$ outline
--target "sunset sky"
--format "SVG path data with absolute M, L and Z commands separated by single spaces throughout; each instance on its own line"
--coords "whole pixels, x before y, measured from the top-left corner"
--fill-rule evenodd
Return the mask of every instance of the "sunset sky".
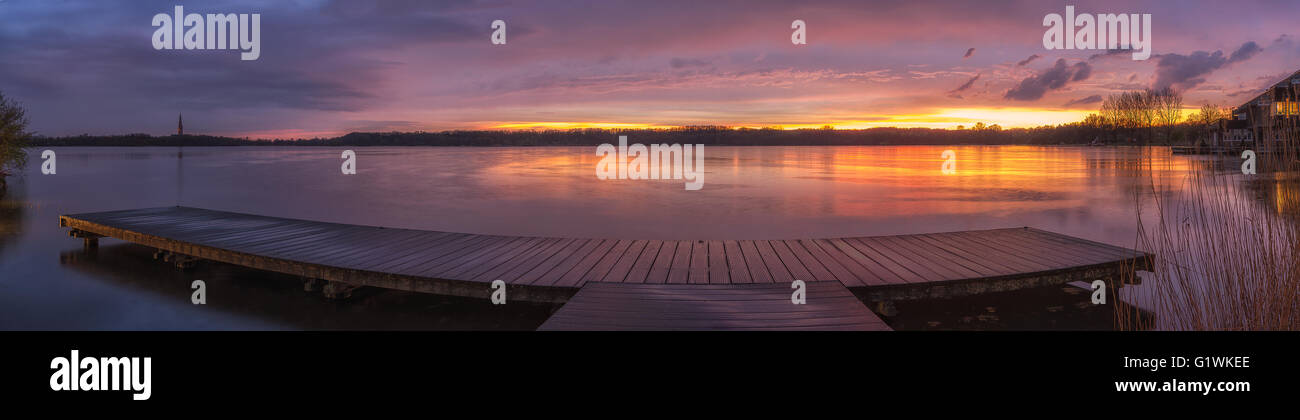
M 0 0 L 0 91 L 27 106 L 33 130 L 44 135 L 174 133 L 177 113 L 184 113 L 187 132 L 260 138 L 332 136 L 349 132 L 552 127 L 657 127 L 706 124 L 710 125 L 856 128 L 894 126 L 947 128 L 979 122 L 1013 127 L 1072 122 L 1099 108 L 1101 97 L 1124 90 L 1171 86 L 1184 91 L 1187 108 L 1209 103 L 1235 106 L 1300 67 L 1300 33 L 1295 2 L 987 1 L 812 2 L 718 1 L 463 2 L 395 1 L 176 1 Z M 1146 62 L 1096 50 L 1047 50 L 1042 46 L 1044 14 L 1061 13 L 1069 3 L 1080 13 L 1152 13 L 1153 54 Z M 261 59 L 241 62 L 237 51 L 153 50 L 151 17 L 185 4 L 187 13 L 261 13 Z M 507 22 L 507 45 L 490 44 L 491 23 L 498 18 Z M 791 45 L 791 21 L 807 21 L 808 45 Z

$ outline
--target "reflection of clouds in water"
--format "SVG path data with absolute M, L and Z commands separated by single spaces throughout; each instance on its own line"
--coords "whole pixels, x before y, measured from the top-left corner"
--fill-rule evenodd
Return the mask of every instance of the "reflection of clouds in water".
M 1072 198 L 1068 193 L 1057 191 L 1047 191 L 1004 188 L 995 188 L 972 190 L 957 188 L 931 188 L 924 191 L 918 191 L 892 195 L 887 199 L 910 201 L 934 201 L 938 200 L 949 201 L 993 202 L 1014 201 L 1033 201 L 1037 202 L 1046 201 L 1068 200 Z
M 1176 174 L 1188 167 L 1187 159 L 1157 149 L 1001 146 L 952 146 L 959 158 L 957 176 L 940 175 L 941 153 L 950 147 L 759 147 L 705 146 L 705 187 L 699 191 L 684 191 L 679 180 L 598 180 L 594 169 L 600 158 L 593 147 L 267 147 L 187 148 L 184 161 L 185 206 L 352 223 L 466 232 L 551 236 L 685 238 L 743 236 L 748 239 L 899 233 L 907 231 L 969 229 L 1029 225 L 1116 243 L 1107 229 L 1097 229 L 1096 224 L 1129 228 L 1134 217 L 1131 194 L 1142 191 L 1148 173 L 1160 174 L 1161 193 L 1180 188 Z M 88 157 L 69 169 L 97 175 L 94 179 L 73 176 L 40 181 L 64 183 L 51 194 L 75 196 L 76 192 L 135 191 L 93 206 L 114 209 L 176 204 L 168 192 L 175 188 L 175 148 L 64 148 L 59 155 Z M 339 176 L 340 152 L 346 148 L 357 151 L 358 175 Z M 1087 207 L 1097 215 L 1086 224 L 1049 213 L 1055 209 L 1074 210 Z M 128 162 L 125 153 L 147 154 L 156 158 Z M 1013 212 L 1024 220 L 1009 221 Z
M 1013 188 L 965 188 L 934 186 L 927 186 L 922 189 L 901 190 L 890 194 L 876 197 L 876 201 L 946 201 L 969 202 L 1002 201 L 1051 201 L 1072 199 L 1071 195 L 1062 191 L 1049 191 Z M 796 179 L 802 179 L 848 183 L 871 184 L 878 184 L 882 180 L 850 177 L 826 176 L 797 176 Z M 937 184 L 941 181 L 933 181 Z

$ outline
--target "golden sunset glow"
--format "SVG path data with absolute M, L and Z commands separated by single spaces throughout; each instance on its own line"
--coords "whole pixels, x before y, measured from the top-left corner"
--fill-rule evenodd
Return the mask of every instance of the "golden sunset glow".
M 561 130 L 570 129 L 598 128 L 605 129 L 614 129 L 618 128 L 627 129 L 663 129 L 672 128 L 675 126 L 633 123 L 586 122 L 519 122 L 494 125 L 485 128 L 511 130 L 546 129 L 557 129 Z
M 1073 110 L 1049 110 L 1026 108 L 961 108 L 957 109 L 946 109 L 930 116 L 934 120 L 949 124 L 950 128 L 956 125 L 965 125 L 969 127 L 972 123 L 981 122 L 988 124 L 998 124 L 1004 128 L 1033 127 L 1047 125 L 1056 125 L 1080 121 L 1093 111 Z
M 1028 108 L 953 108 L 938 110 L 932 113 L 909 115 L 888 115 L 869 120 L 829 119 L 821 123 L 784 124 L 778 121 L 767 123 L 744 123 L 730 126 L 736 128 L 752 128 L 777 127 L 788 130 L 805 129 L 818 129 L 830 126 L 836 129 L 865 129 L 883 127 L 954 129 L 959 126 L 969 127 L 981 122 L 987 125 L 998 125 L 1004 128 L 1022 128 L 1078 122 L 1094 111 L 1074 110 L 1047 110 Z M 683 126 L 627 122 L 583 122 L 577 121 L 551 122 L 518 122 L 489 125 L 481 128 L 506 130 L 599 128 L 606 129 L 665 129 Z

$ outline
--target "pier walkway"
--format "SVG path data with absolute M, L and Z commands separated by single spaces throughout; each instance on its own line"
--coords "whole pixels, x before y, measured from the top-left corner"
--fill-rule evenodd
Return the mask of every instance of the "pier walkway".
M 675 329 L 679 328 L 722 329 L 741 328 L 888 329 L 861 303 L 948 297 L 1101 279 L 1111 281 L 1147 267 L 1147 253 L 1031 228 L 1019 228 L 890 236 L 767 240 L 646 240 L 505 236 L 417 230 L 320 222 L 183 207 L 167 207 L 62 215 L 59 224 L 91 246 L 101 237 L 110 237 L 181 255 L 353 286 L 368 286 L 436 294 L 489 298 L 494 279 L 506 282 L 509 300 L 568 302 L 542 328 L 581 329 Z M 807 305 L 793 305 L 790 301 L 793 280 L 806 281 Z

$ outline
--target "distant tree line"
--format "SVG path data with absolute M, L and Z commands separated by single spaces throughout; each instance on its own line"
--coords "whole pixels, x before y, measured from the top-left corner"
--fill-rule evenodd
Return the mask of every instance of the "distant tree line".
M 29 143 L 33 146 L 592 146 L 604 143 L 616 143 L 618 135 L 628 135 L 630 142 L 646 144 L 767 145 L 999 145 L 1008 144 L 1035 145 L 1078 144 L 1185 144 L 1204 138 L 1220 120 L 1229 117 L 1226 110 L 1209 104 L 1185 120 L 1182 116 L 1183 99 L 1180 93 L 1172 89 L 1118 92 L 1105 99 L 1099 112 L 1073 123 L 1025 128 L 1004 128 L 979 122 L 970 127 L 960 126 L 956 129 L 904 128 L 835 129 L 830 125 L 817 129 L 784 130 L 780 127 L 742 128 L 723 126 L 687 126 L 663 129 L 477 130 L 462 130 L 435 132 L 356 132 L 333 138 L 256 140 L 228 137 L 197 135 L 152 136 L 147 134 L 134 134 L 103 136 L 35 137 Z
M 951 129 L 913 128 L 826 129 L 733 128 L 718 126 L 696 126 L 667 129 L 605 129 L 407 132 L 358 132 L 332 138 L 257 140 L 226 137 L 194 135 L 155 136 L 140 134 L 102 136 L 36 137 L 31 140 L 31 146 L 401 146 L 592 146 L 604 143 L 616 143 L 619 135 L 629 135 L 629 142 L 646 144 L 665 143 L 724 145 L 917 145 L 1081 144 L 1093 142 L 1104 129 L 1076 123 L 1028 128 L 1002 128 L 995 124 L 986 126 L 981 123 L 971 128 Z
M 253 140 L 229 137 L 200 135 L 183 135 L 155 136 L 137 133 L 120 135 L 86 135 L 59 137 L 36 136 L 29 141 L 30 146 L 52 147 L 65 146 L 155 146 L 234 146 L 271 145 L 266 141 Z M 283 141 L 277 141 L 281 145 L 293 145 L 292 141 Z

